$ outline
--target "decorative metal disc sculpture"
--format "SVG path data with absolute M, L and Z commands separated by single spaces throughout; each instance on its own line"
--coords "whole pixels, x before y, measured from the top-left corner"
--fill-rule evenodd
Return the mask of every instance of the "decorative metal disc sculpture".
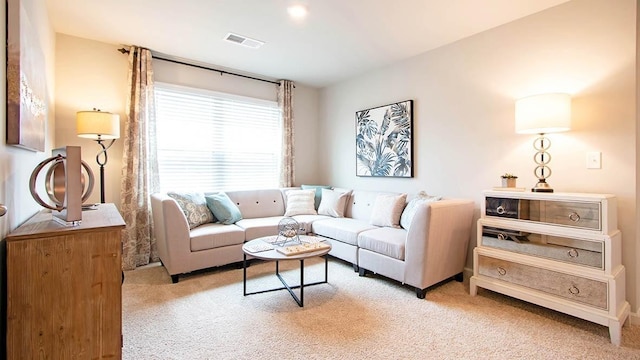
M 66 188 L 66 177 L 64 164 L 65 156 L 58 154 L 58 155 L 48 158 L 43 161 L 36 166 L 31 175 L 29 183 L 29 187 L 31 194 L 36 202 L 40 205 L 48 209 L 60 211 L 65 209 L 64 203 Z M 81 200 L 83 204 L 86 201 L 92 192 L 94 184 L 94 175 L 86 162 L 82 161 L 81 165 L 86 174 L 86 178 L 82 173 L 81 180 L 83 194 Z M 52 205 L 42 200 L 36 190 L 36 183 L 39 174 L 49 162 L 51 164 L 45 175 L 45 187 L 49 200 L 53 203 Z
M 278 236 L 273 244 L 283 246 L 284 244 L 292 242 L 300 244 L 301 242 L 299 238 L 298 234 L 300 227 L 299 223 L 294 219 L 290 217 L 286 217 L 279 221 L 278 228 Z

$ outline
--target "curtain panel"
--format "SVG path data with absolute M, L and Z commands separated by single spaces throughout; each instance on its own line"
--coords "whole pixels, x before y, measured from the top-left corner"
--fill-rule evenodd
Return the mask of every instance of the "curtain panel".
M 292 81 L 286 80 L 281 80 L 279 86 L 277 99 L 281 112 L 283 126 L 282 127 L 282 133 L 283 139 L 280 178 L 280 187 L 292 187 L 295 181 L 294 154 L 294 140 L 295 136 L 294 125 L 293 102 L 293 91 L 294 85 Z
M 123 236 L 123 251 L 122 260 L 123 269 L 127 270 L 159 260 L 156 243 L 153 234 L 153 225 L 150 200 L 150 194 L 159 191 L 158 165 L 156 155 L 156 130 L 153 83 L 152 56 L 150 50 L 142 48 L 131 46 L 129 50 L 128 95 L 126 102 L 127 117 L 125 125 L 122 177 L 121 184 L 121 209 L 126 225 Z

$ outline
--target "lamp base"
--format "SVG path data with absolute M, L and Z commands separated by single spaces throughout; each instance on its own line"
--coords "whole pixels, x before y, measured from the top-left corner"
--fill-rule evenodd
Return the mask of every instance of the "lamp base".
M 549 186 L 545 179 L 539 179 L 539 182 L 535 185 L 536 186 L 530 190 L 533 192 L 542 192 L 551 193 L 555 191 Z

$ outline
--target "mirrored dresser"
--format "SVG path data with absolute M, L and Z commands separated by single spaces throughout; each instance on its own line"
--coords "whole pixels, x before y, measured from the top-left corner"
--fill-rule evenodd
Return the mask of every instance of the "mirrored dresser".
M 630 307 L 625 297 L 625 269 L 621 262 L 621 234 L 617 227 L 617 204 L 615 196 L 607 194 L 541 193 L 510 191 L 485 191 L 481 209 L 481 216 L 477 224 L 477 246 L 474 250 L 474 273 L 470 280 L 470 294 L 475 297 L 478 287 L 487 289 L 603 325 L 608 327 L 612 344 L 620 345 L 622 326 L 629 317 Z

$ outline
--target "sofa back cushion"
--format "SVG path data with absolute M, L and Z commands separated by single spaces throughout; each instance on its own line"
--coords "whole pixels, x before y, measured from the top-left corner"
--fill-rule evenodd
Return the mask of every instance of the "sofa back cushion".
M 372 211 L 378 195 L 382 194 L 393 195 L 399 195 L 399 193 L 373 191 L 353 190 L 346 206 L 345 216 L 352 218 L 369 222 L 371 218 Z
M 227 191 L 226 193 L 231 200 L 237 205 L 244 219 L 259 218 L 265 217 L 280 216 L 284 215 L 285 209 L 285 205 L 283 195 L 281 189 L 264 189 L 262 190 L 253 190 Z

